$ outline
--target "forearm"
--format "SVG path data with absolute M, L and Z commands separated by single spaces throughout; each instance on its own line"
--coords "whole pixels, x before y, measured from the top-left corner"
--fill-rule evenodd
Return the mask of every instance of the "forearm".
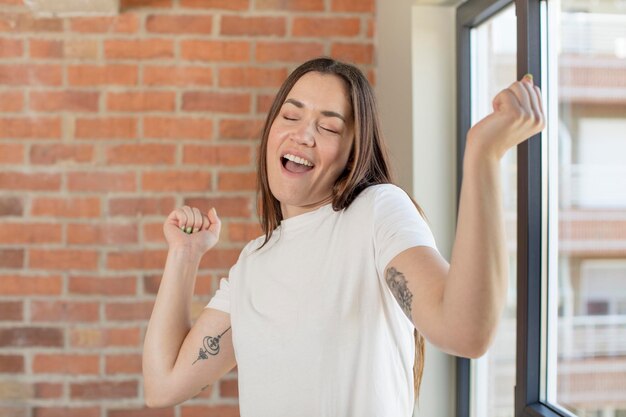
M 466 337 L 483 347 L 490 341 L 495 331 L 505 300 L 508 276 L 506 245 L 501 197 L 499 159 L 495 157 L 491 158 L 477 155 L 477 151 L 468 144 L 464 165 L 464 176 L 460 198 L 457 231 L 452 253 L 449 273 L 443 296 L 443 309 L 448 323 L 454 323 L 454 327 L 462 332 L 467 332 Z
M 201 257 L 181 249 L 171 249 L 168 253 L 163 275 L 145 337 L 143 357 L 144 366 L 144 376 L 147 380 L 161 378 L 170 373 L 174 366 L 180 347 L 190 328 L 190 307 L 198 268 Z

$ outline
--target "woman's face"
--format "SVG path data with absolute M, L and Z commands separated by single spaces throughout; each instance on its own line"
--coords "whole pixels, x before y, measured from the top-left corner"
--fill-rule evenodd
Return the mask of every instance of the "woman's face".
M 353 116 L 345 81 L 335 75 L 310 72 L 302 76 L 291 89 L 271 127 L 268 138 L 266 159 L 268 179 L 271 192 L 276 199 L 280 201 L 283 217 L 288 218 L 317 208 L 331 201 L 332 188 L 335 182 L 346 166 L 354 139 Z

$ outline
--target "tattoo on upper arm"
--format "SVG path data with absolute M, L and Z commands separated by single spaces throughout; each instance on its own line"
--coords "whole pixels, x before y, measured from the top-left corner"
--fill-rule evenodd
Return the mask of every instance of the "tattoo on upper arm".
M 404 274 L 392 267 L 389 267 L 386 272 L 386 281 L 391 290 L 392 293 L 398 302 L 403 311 L 412 323 L 412 312 L 411 305 L 413 296 L 408 288 L 406 279 Z
M 218 354 L 220 349 L 220 344 L 219 346 L 220 339 L 230 328 L 229 326 L 226 330 L 216 337 L 208 336 L 204 337 L 203 342 L 203 346 L 199 350 L 199 355 L 197 359 L 191 364 L 195 364 L 199 360 L 209 359 L 209 355 L 214 356 Z

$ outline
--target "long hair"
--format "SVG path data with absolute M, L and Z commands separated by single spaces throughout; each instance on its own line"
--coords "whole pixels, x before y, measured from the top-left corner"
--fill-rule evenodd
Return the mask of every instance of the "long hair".
M 262 229 L 265 235 L 264 246 L 270 239 L 273 232 L 283 219 L 280 203 L 270 191 L 266 164 L 267 145 L 270 129 L 291 89 L 302 76 L 309 72 L 315 72 L 339 76 L 345 83 L 350 99 L 354 117 L 354 141 L 346 167 L 336 180 L 332 190 L 332 208 L 337 211 L 347 208 L 361 192 L 369 186 L 393 182 L 387 151 L 382 135 L 375 97 L 371 86 L 362 72 L 354 66 L 328 58 L 323 57 L 308 61 L 298 67 L 289 75 L 280 88 L 268 113 L 263 130 L 258 158 L 258 180 L 259 213 Z M 416 330 L 414 331 L 416 354 L 413 371 L 415 396 L 418 397 L 423 372 L 425 348 L 423 336 Z M 423 215 L 422 211 L 416 203 L 417 210 Z

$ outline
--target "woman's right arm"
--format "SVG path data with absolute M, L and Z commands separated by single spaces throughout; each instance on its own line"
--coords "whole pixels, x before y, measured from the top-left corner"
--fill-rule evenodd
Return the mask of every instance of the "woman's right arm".
M 168 253 L 163 275 L 145 337 L 143 355 L 144 392 L 146 404 L 151 407 L 163 407 L 177 404 L 196 395 L 207 386 L 213 383 L 235 366 L 230 325 L 230 315 L 221 311 L 209 308 L 204 309 L 199 318 L 191 325 L 190 308 L 199 264 L 203 254 L 217 243 L 221 223 L 213 209 L 206 215 L 200 214 L 199 209 L 184 207 L 172 212 L 164 225 L 164 232 L 170 248 Z M 180 227 L 192 227 L 192 233 L 185 233 Z

